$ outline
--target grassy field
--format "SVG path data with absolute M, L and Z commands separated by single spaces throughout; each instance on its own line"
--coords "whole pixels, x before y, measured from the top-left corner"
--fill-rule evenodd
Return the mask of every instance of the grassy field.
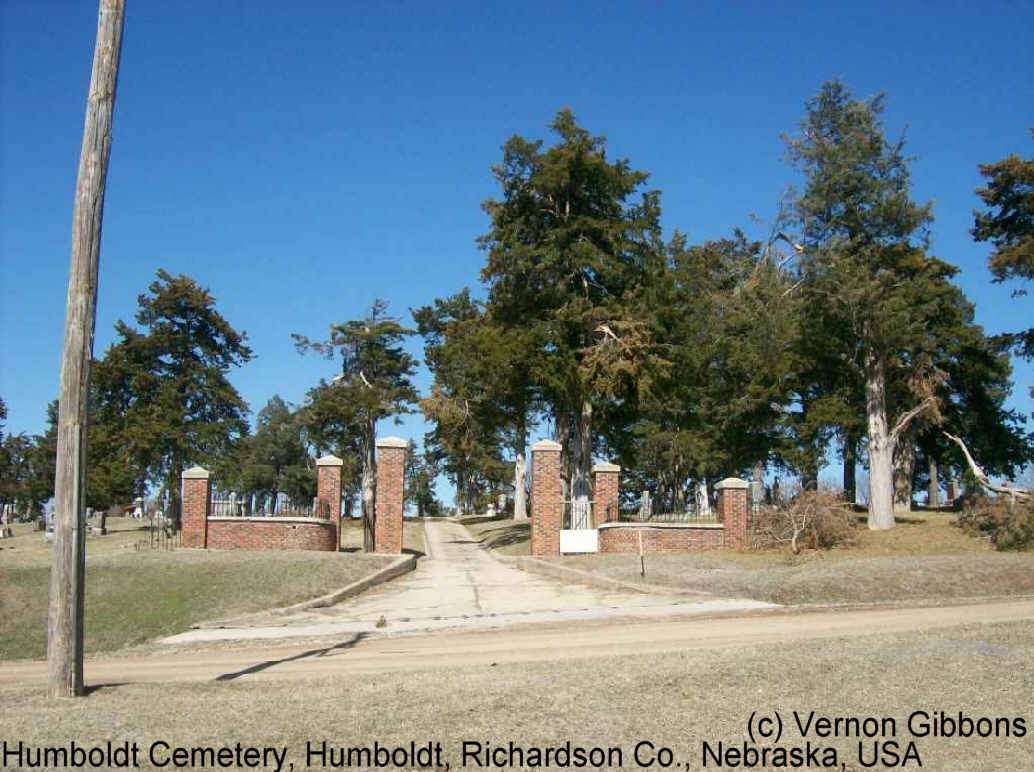
M 561 564 L 620 580 L 692 589 L 724 596 L 746 597 L 784 604 L 843 603 L 906 600 L 929 600 L 1034 593 L 1034 553 L 1000 553 L 993 550 L 987 540 L 968 536 L 955 526 L 952 514 L 915 512 L 899 520 L 896 529 L 874 532 L 860 526 L 853 546 L 791 554 L 788 548 L 748 551 L 721 550 L 681 554 L 646 554 L 644 579 L 638 555 L 586 555 L 546 558 Z M 463 521 L 475 536 L 503 555 L 529 555 L 528 525 L 504 519 L 469 518 Z
M 168 552 L 135 550 L 134 545 L 147 537 L 136 520 L 116 518 L 109 521 L 109 535 L 87 539 L 86 624 L 86 652 L 109 651 L 178 632 L 197 622 L 288 605 L 343 587 L 388 563 L 391 558 L 354 553 L 213 551 L 179 550 Z M 15 539 L 0 541 L 0 660 L 44 657 L 51 548 L 27 525 L 18 525 Z M 419 543 L 422 552 L 422 524 L 406 522 L 406 543 Z M 351 539 L 351 527 L 344 534 Z
M 38 688 L 0 688 L 5 711 L 4 737 L 32 744 L 98 744 L 136 740 L 144 748 L 157 739 L 184 746 L 249 744 L 287 746 L 287 762 L 304 769 L 306 741 L 328 741 L 332 747 L 379 744 L 390 746 L 442 742 L 444 762 L 460 767 L 464 739 L 505 747 L 510 740 L 522 746 L 571 744 L 621 748 L 625 768 L 636 768 L 631 757 L 637 742 L 672 748 L 676 768 L 701 770 L 703 741 L 742 747 L 751 711 L 779 712 L 784 722 L 792 722 L 792 711 L 826 716 L 891 717 L 903 750 L 908 741 L 907 716 L 917 710 L 981 717 L 1024 717 L 1027 737 L 930 737 L 914 739 L 923 767 L 941 772 L 1029 772 L 1034 766 L 1034 744 L 1030 731 L 1034 715 L 1034 628 L 1018 622 L 903 635 L 831 639 L 791 645 L 735 647 L 700 654 L 695 652 L 549 663 L 467 667 L 305 681 L 239 680 L 200 684 L 108 685 L 77 701 L 46 701 Z M 823 739 L 811 736 L 812 743 L 837 749 L 839 769 L 858 771 L 857 738 Z M 780 745 L 805 745 L 799 731 L 790 724 Z

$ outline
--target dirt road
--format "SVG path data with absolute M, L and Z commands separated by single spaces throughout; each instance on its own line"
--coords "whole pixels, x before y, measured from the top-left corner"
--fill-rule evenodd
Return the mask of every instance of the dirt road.
M 535 661 L 552 661 L 648 652 L 715 649 L 810 639 L 945 628 L 961 625 L 1034 619 L 1034 598 L 956 606 L 809 612 L 770 612 L 730 618 L 617 621 L 509 628 L 488 631 L 442 632 L 427 635 L 385 636 L 364 633 L 285 646 L 261 648 L 221 648 L 213 650 L 186 650 L 120 656 L 87 661 L 87 683 L 172 682 L 319 678 L 368 672 L 410 670 Z M 45 662 L 0 663 L 0 684 L 41 683 L 47 678 Z

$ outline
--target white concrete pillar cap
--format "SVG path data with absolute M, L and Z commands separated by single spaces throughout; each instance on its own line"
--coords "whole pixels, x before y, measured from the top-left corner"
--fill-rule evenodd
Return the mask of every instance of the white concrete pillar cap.
M 530 451 L 534 452 L 560 452 L 562 448 L 561 444 L 552 440 L 544 439 L 534 443 Z
M 206 469 L 200 466 L 195 466 L 185 470 L 181 474 L 181 479 L 210 479 L 210 472 Z
M 316 462 L 317 467 L 326 466 L 330 466 L 339 467 L 343 465 L 342 459 L 332 454 L 328 454 L 317 459 Z
M 715 484 L 714 490 L 733 489 L 746 489 L 750 486 L 747 481 L 740 478 L 732 477 L 728 477 Z

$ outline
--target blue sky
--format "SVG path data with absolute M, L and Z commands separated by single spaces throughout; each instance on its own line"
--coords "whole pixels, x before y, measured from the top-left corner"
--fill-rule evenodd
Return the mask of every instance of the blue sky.
M 387 299 L 397 315 L 476 282 L 483 258 L 474 241 L 488 226 L 479 203 L 497 194 L 490 172 L 510 134 L 541 137 L 557 109 L 570 105 L 583 127 L 608 137 L 610 153 L 651 174 L 650 187 L 661 189 L 665 229 L 681 228 L 695 241 L 724 235 L 738 225 L 762 236 L 750 214 L 769 220 L 795 174 L 786 162 L 781 134 L 795 131 L 806 101 L 826 79 L 841 77 L 859 97 L 887 91 L 887 133 L 907 131 L 916 199 L 934 201 L 933 252 L 962 269 L 958 278 L 988 332 L 1029 327 L 1033 301 L 1010 298 L 1011 287 L 989 283 L 986 246 L 970 240 L 979 164 L 1034 150 L 1028 129 L 1034 122 L 1034 4 L 1030 2 L 976 3 L 697 3 L 197 2 L 128 2 L 102 242 L 95 353 L 100 357 L 158 268 L 189 275 L 211 289 L 229 322 L 246 331 L 258 358 L 230 376 L 255 412 L 276 392 L 295 403 L 333 364 L 295 352 L 289 333 L 323 334 L 330 323 L 361 315 L 375 296 Z M 75 177 L 96 24 L 96 3 L 77 0 L 0 0 L 0 393 L 9 405 L 8 431 L 39 432 L 57 389 Z M 1011 405 L 1029 415 L 1034 368 L 1020 361 Z M 423 422 L 410 417 L 392 432 L 421 439 Z

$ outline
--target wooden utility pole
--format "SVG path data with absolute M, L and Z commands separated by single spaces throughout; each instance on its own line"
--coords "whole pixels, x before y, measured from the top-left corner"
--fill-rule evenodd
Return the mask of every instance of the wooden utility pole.
M 48 693 L 50 697 L 72 697 L 84 694 L 83 661 L 85 566 L 85 503 L 87 407 L 90 364 L 93 352 L 99 251 L 105 186 L 111 141 L 111 129 L 124 17 L 124 0 L 101 0 L 95 50 L 86 111 L 74 207 L 70 267 L 60 383 L 54 511 L 55 532 L 48 621 Z

